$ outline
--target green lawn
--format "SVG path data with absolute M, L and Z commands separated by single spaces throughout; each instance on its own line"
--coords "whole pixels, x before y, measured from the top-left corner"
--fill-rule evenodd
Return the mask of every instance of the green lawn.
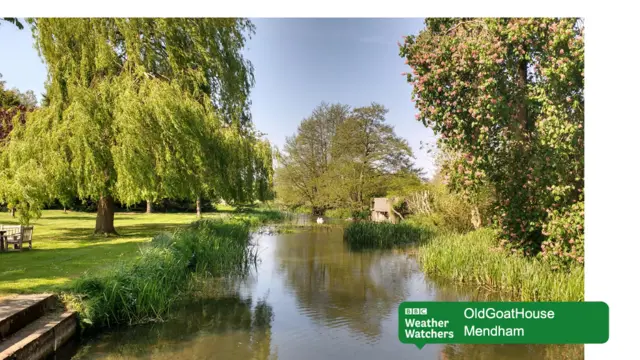
M 196 220 L 196 213 L 163 214 L 115 213 L 115 227 L 121 236 L 115 237 L 93 236 L 96 213 L 65 212 L 58 210 L 46 210 L 40 219 L 34 222 L 33 249 L 20 252 L 0 253 L 0 297 L 18 293 L 33 293 L 53 291 L 59 286 L 68 284 L 71 280 L 86 271 L 95 271 L 119 259 L 137 257 L 139 245 L 149 241 L 153 235 L 163 231 L 169 231 Z M 0 224 L 9 225 L 18 224 L 17 218 L 12 218 L 9 213 L 0 213 Z M 207 213 L 202 217 L 220 217 L 223 213 Z

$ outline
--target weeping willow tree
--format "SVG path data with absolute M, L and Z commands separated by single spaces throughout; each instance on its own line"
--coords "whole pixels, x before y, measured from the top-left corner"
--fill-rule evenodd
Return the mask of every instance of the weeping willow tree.
M 231 201 L 262 200 L 269 197 L 272 171 L 270 146 L 254 132 L 249 112 L 249 91 L 253 84 L 253 66 L 240 54 L 247 37 L 254 32 L 253 24 L 246 19 L 29 19 L 37 47 L 48 68 L 47 105 L 27 115 L 24 125 L 17 124 L 2 148 L 3 184 L 2 194 L 5 200 L 17 197 L 33 214 L 46 202 L 72 192 L 83 198 L 97 201 L 98 210 L 95 233 L 116 233 L 114 225 L 114 200 L 132 204 L 158 197 L 198 199 L 202 196 L 219 196 Z

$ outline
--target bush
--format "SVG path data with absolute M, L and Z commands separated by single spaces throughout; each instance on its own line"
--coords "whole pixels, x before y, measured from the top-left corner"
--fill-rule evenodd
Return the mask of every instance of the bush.
M 345 208 L 339 208 L 335 209 L 330 209 L 325 212 L 325 215 L 330 218 L 343 219 L 353 217 L 353 211 L 349 209 Z
M 551 211 L 547 222 L 543 228 L 543 233 L 546 237 L 541 246 L 540 257 L 554 266 L 566 268 L 575 263 L 584 264 L 584 203 L 580 202 L 570 206 L 557 210 Z
M 407 218 L 409 222 L 419 226 L 437 227 L 440 232 L 466 233 L 475 229 L 472 219 L 472 214 L 474 207 L 463 195 L 452 192 L 443 184 L 436 182 L 428 184 L 421 192 L 419 197 L 414 196 L 412 199 L 419 198 L 420 201 L 429 203 L 429 211 L 420 211 L 420 213 L 415 213 Z M 483 198 L 478 197 L 475 207 L 478 211 L 480 216 L 485 224 L 488 218 L 488 204 L 490 201 L 486 199 L 489 195 L 483 194 Z M 411 203 L 408 209 L 412 209 Z
M 360 211 L 356 211 L 352 212 L 352 216 L 354 220 L 365 220 L 369 219 L 370 215 L 370 211 L 368 210 L 358 210 Z

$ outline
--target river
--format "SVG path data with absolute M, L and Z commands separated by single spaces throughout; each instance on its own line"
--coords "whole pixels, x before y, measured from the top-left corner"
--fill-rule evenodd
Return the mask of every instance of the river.
M 181 305 L 172 320 L 106 332 L 86 340 L 76 350 L 73 359 L 222 359 L 270 359 L 293 360 L 346 359 L 350 360 L 405 359 L 492 359 L 583 359 L 582 347 L 505 345 L 428 345 L 421 349 L 398 341 L 397 307 L 403 301 L 458 301 L 492 298 L 476 290 L 448 286 L 430 279 L 421 271 L 417 262 L 403 251 L 351 251 L 343 241 L 341 227 L 324 227 L 319 229 L 285 234 L 258 234 L 255 240 L 260 260 L 251 276 L 233 284 L 233 290 L 225 291 L 223 295 L 199 296 Z

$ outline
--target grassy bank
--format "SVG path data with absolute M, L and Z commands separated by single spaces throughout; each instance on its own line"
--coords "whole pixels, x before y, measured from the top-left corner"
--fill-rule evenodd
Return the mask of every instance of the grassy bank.
M 244 274 L 255 260 L 255 256 L 249 245 L 250 222 L 240 220 L 213 220 L 209 219 L 196 222 L 173 233 L 165 233 L 155 236 L 149 246 L 142 248 L 137 258 L 126 261 L 121 261 L 98 273 L 87 274 L 73 282 L 62 295 L 68 307 L 78 310 L 84 323 L 95 328 L 108 327 L 116 325 L 130 325 L 150 321 L 161 320 L 166 317 L 175 303 L 188 294 L 195 279 L 205 277 L 225 277 Z
M 350 224 L 345 228 L 344 235 L 345 240 L 351 248 L 358 249 L 371 249 L 378 248 L 387 249 L 396 246 L 420 242 L 425 240 L 433 234 L 425 228 L 421 228 L 405 224 L 378 223 L 366 222 L 355 222 Z
M 0 253 L 0 297 L 12 294 L 27 293 L 56 292 L 86 272 L 92 273 L 111 266 L 115 262 L 140 257 L 140 247 L 150 242 L 152 237 L 163 231 L 172 232 L 197 220 L 195 213 L 115 213 L 115 224 L 120 236 L 112 237 L 93 236 L 96 213 L 71 212 L 65 213 L 59 210 L 44 210 L 41 219 L 34 222 L 33 249 L 20 252 Z M 228 218 L 232 217 L 245 219 L 253 225 L 280 220 L 285 216 L 281 213 L 273 210 L 253 209 L 243 212 L 227 207 L 219 212 L 202 214 L 204 219 Z M 11 225 L 18 224 L 17 218 L 13 218 L 7 213 L 0 213 L 0 224 Z
M 425 272 L 431 276 L 444 277 L 453 281 L 481 287 L 489 291 L 494 291 L 509 295 L 513 300 L 526 301 L 584 301 L 584 268 L 576 267 L 567 272 L 553 270 L 551 266 L 535 259 L 512 255 L 498 249 L 495 233 L 487 228 L 462 235 L 441 235 L 433 238 L 418 249 L 418 256 Z
M 492 292 L 497 292 L 517 301 L 584 301 L 584 267 L 576 267 L 568 271 L 553 270 L 550 265 L 537 259 L 514 255 L 498 248 L 498 240 L 495 232 L 487 228 L 470 232 L 464 235 L 438 232 L 431 227 L 419 226 L 408 222 L 399 224 L 361 222 L 351 224 L 345 228 L 345 241 L 354 248 L 387 248 L 414 243 L 418 243 L 417 256 L 425 272 L 432 277 L 476 287 Z

